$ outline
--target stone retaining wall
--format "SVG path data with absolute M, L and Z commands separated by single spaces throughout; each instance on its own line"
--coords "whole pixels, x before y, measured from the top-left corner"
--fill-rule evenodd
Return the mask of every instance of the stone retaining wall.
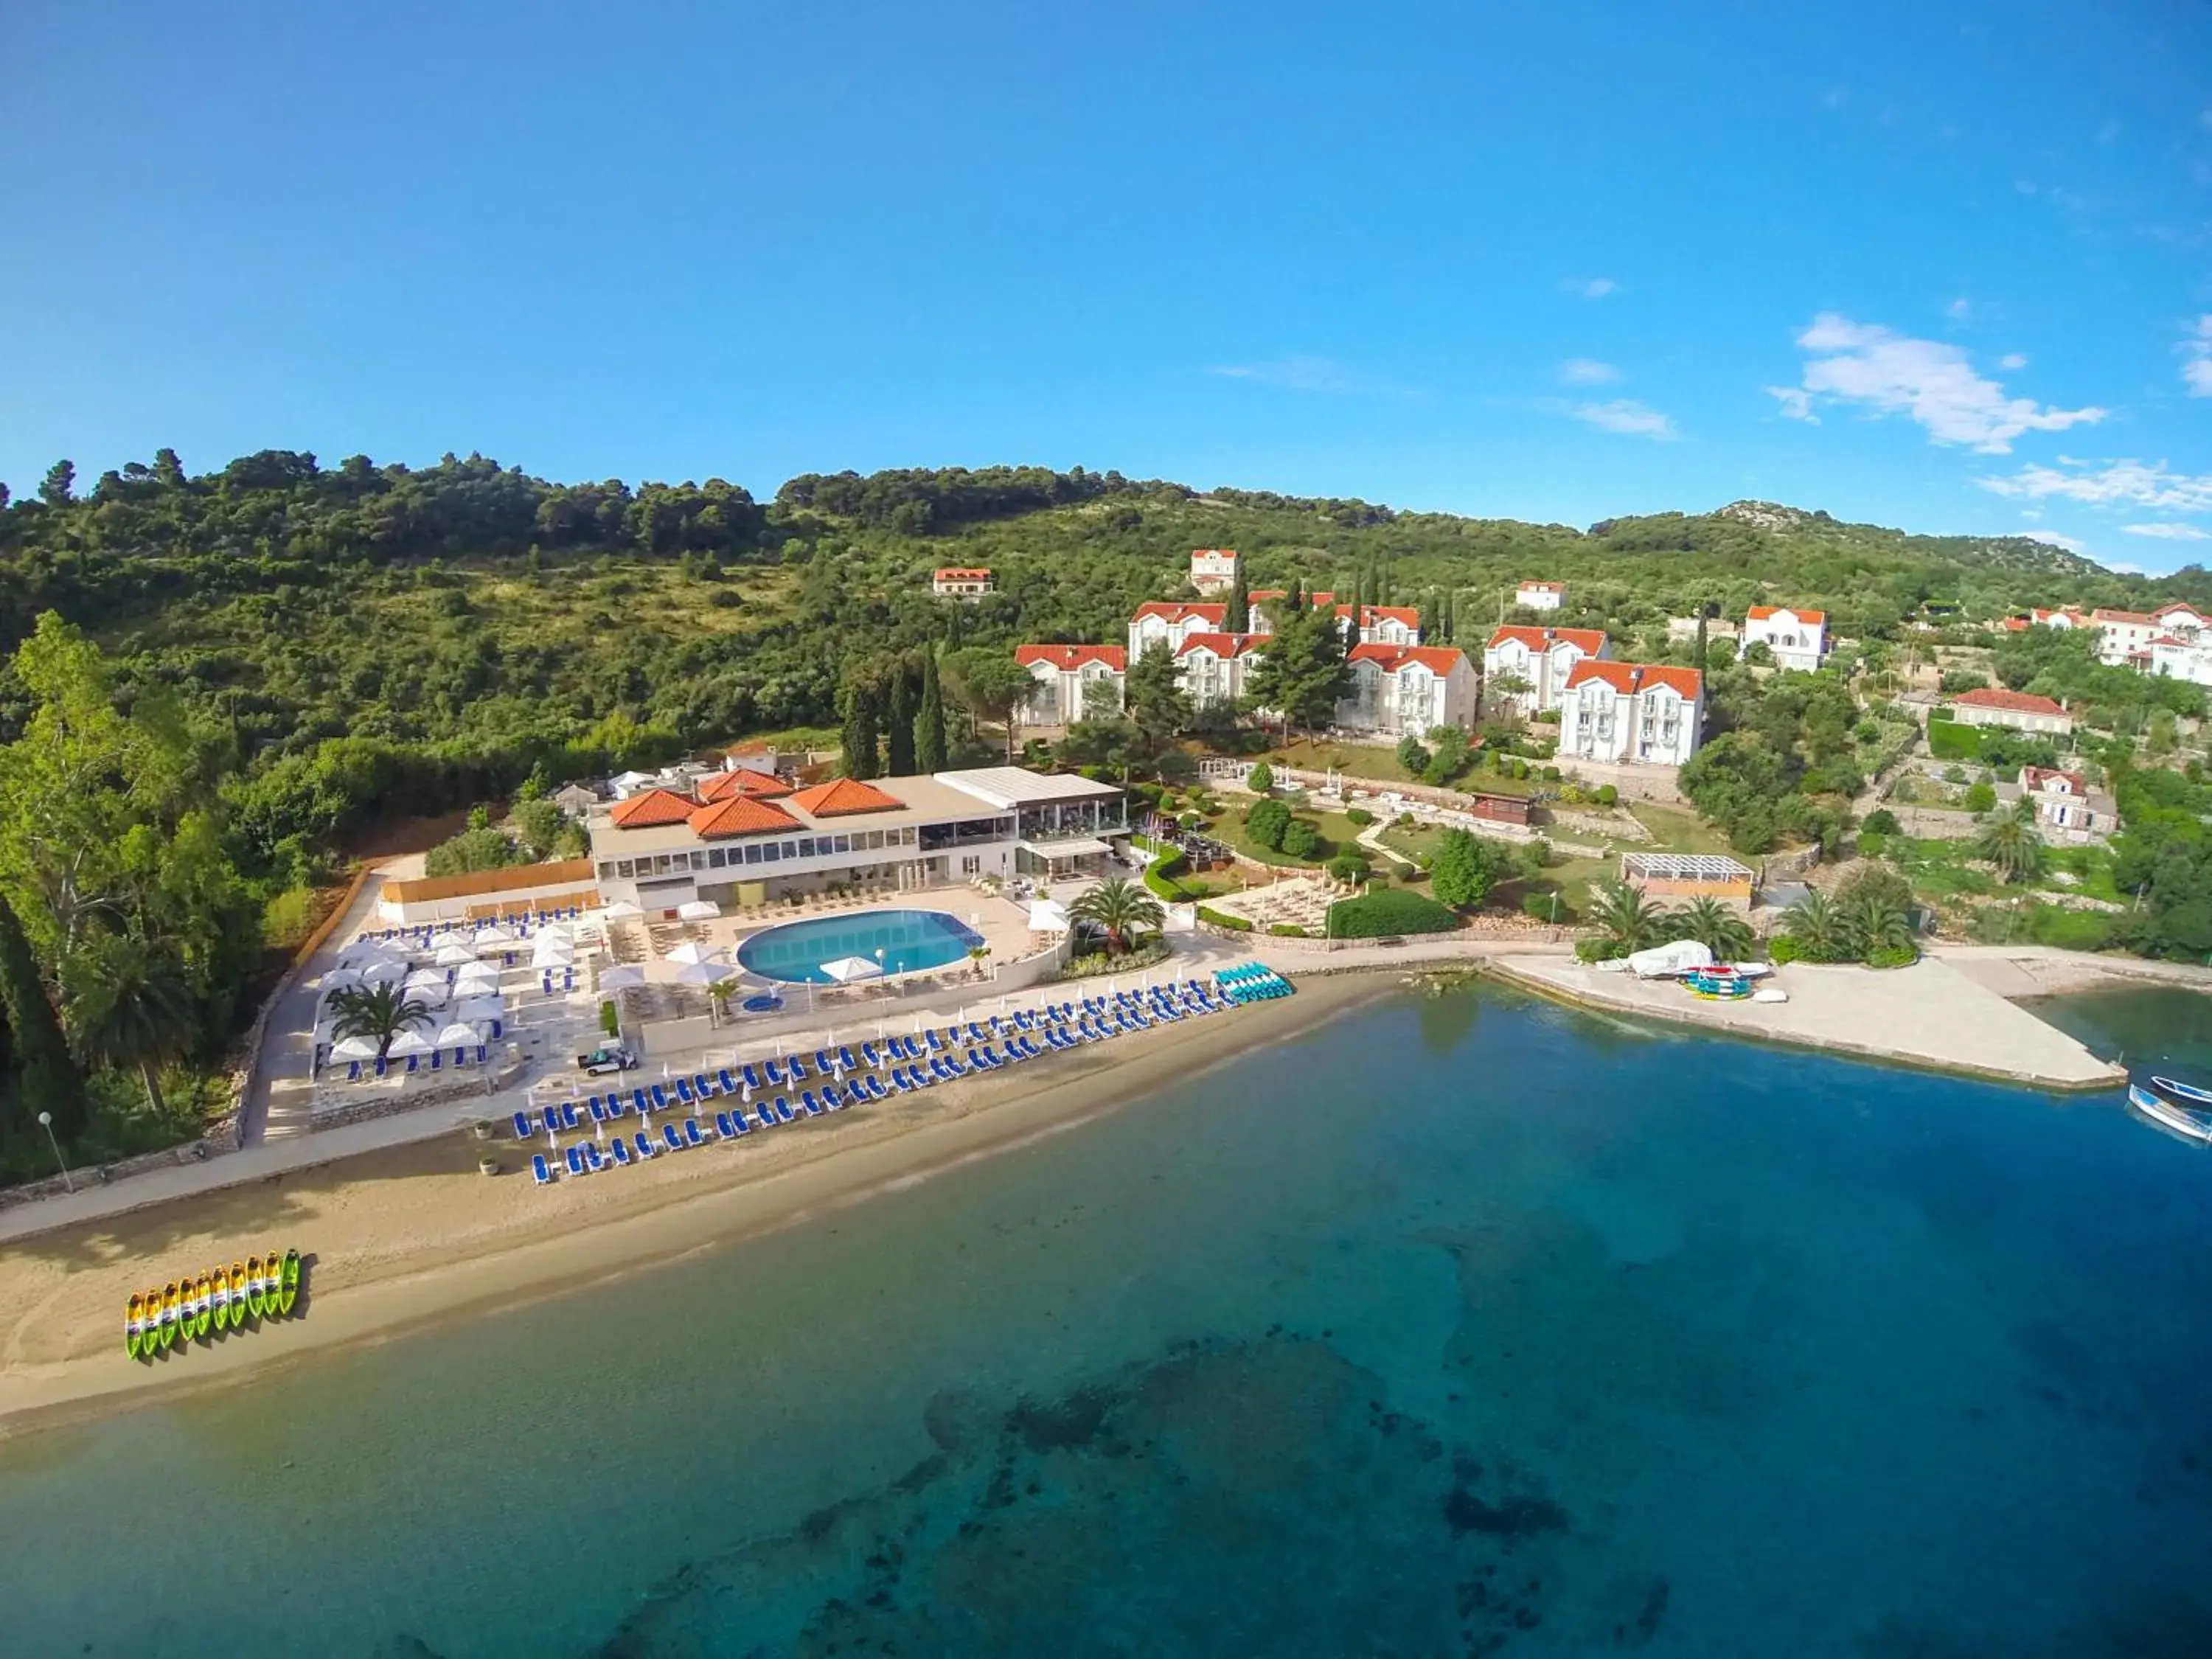
M 316 1133 L 384 1118 L 475 1097 L 486 1099 L 515 1085 L 528 1069 L 527 1063 L 510 1044 L 507 1060 L 490 1077 L 490 1087 L 486 1087 L 482 1072 L 469 1083 L 447 1085 L 433 1091 L 398 1092 L 354 1103 L 329 1111 L 315 1113 L 311 1127 Z

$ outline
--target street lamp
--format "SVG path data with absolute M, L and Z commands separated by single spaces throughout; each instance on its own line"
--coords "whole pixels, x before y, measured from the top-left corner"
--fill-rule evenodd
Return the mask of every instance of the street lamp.
M 67 1190 L 73 1194 L 74 1186 L 52 1127 L 52 1113 L 42 1110 L 38 1115 L 38 1121 L 46 1131 Z

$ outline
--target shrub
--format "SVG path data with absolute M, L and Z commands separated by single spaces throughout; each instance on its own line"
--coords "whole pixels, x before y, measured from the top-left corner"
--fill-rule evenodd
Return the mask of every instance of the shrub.
M 1270 850 L 1280 850 L 1287 830 L 1293 821 L 1290 808 L 1280 801 L 1261 799 L 1249 808 L 1245 815 L 1245 825 L 1248 835 L 1255 845 Z
M 1864 830 L 1887 836 L 1897 834 L 1900 827 L 1894 813 L 1886 808 L 1878 808 L 1866 817 L 1863 826 Z
M 1523 895 L 1521 904 L 1522 912 L 1534 920 L 1545 922 L 1571 922 L 1575 919 L 1573 911 L 1556 890 L 1530 891 Z
M 1300 925 L 1286 923 L 1271 924 L 1267 931 L 1271 936 L 1282 937 L 1304 938 L 1309 936 L 1306 929 Z
M 1331 905 L 1328 915 L 1328 937 L 1341 939 L 1381 938 L 1409 933 L 1455 931 L 1459 920 L 1450 909 L 1422 895 L 1402 889 L 1384 889 Z
M 1575 945 L 1575 953 L 1578 960 L 1587 963 L 1615 959 L 1626 954 L 1626 949 L 1620 941 L 1610 938 L 1595 937 L 1579 939 Z
M 1195 914 L 1200 921 L 1236 932 L 1251 932 L 1254 926 L 1249 920 L 1200 906 Z
M 1375 814 L 1367 808 L 1354 806 L 1346 809 L 1345 815 L 1347 820 L 1356 826 L 1364 830 L 1376 823 Z
M 1973 760 L 1980 758 L 1981 739 L 1978 729 L 1971 726 L 1938 720 L 1931 716 L 1928 727 L 1928 738 L 1930 753 L 1938 759 L 1950 761 Z
M 1941 690 L 1946 696 L 1987 687 L 1989 677 L 1982 672 L 1966 669 L 1953 669 L 1944 672 L 1941 678 Z
M 1877 949 L 1869 953 L 1865 959 L 1867 966 L 1875 969 L 1892 969 L 1909 965 L 1919 959 L 1919 951 L 1912 946 L 1894 946 Z
M 1248 788 L 1255 795 L 1265 796 L 1270 793 L 1273 788 L 1274 780 L 1271 767 L 1263 760 L 1255 763 L 1250 769 L 1246 781 Z
M 1972 812 L 1981 813 L 1991 811 L 1997 802 L 1993 787 L 1986 783 L 1975 783 L 1967 789 L 1965 798 L 1966 808 Z
M 1609 783 L 1598 787 L 1594 798 L 1597 805 L 1603 807 L 1612 807 L 1617 804 L 1619 798 L 1618 787 Z
M 1863 829 L 1857 838 L 1858 851 L 1862 856 L 1875 857 L 1881 855 L 1887 839 L 1881 831 Z
M 1194 811 L 1182 812 L 1177 819 L 1179 826 L 1188 830 L 1196 830 L 1202 828 L 1206 821 L 1200 812 Z
M 1279 842 L 1280 848 L 1288 857 L 1302 860 L 1312 858 L 1323 843 L 1317 826 L 1308 819 L 1294 818 L 1286 825 Z
M 1562 775 L 1560 769 L 1554 765 L 1546 765 L 1539 769 L 1539 775 L 1543 781 L 1555 782 L 1560 781 Z
M 1344 853 L 1331 859 L 1326 866 L 1328 874 L 1335 880 L 1347 884 L 1358 881 L 1366 872 L 1368 867 L 1364 860 L 1350 853 Z
M 290 952 L 304 943 L 317 924 L 315 893 L 307 887 L 292 887 L 273 896 L 265 904 L 263 918 L 263 936 L 269 948 Z
M 1799 959 L 1802 954 L 1802 947 L 1798 940 L 1786 934 L 1777 934 L 1768 940 L 1768 954 L 1771 961 L 1778 965 L 1785 965 Z
M 617 1036 L 619 1032 L 619 1017 L 615 1001 L 610 999 L 602 1001 L 599 1012 L 599 1024 L 604 1032 L 611 1037 Z

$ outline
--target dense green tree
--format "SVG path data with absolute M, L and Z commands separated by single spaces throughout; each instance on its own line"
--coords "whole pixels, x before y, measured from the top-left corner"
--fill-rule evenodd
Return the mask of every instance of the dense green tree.
M 1292 820 L 1291 810 L 1284 801 L 1270 799 L 1261 799 L 1245 810 L 1244 821 L 1247 836 L 1255 845 L 1270 851 L 1282 851 L 1285 836 Z
M 1333 613 L 1324 607 L 1303 607 L 1287 610 L 1252 671 L 1249 690 L 1254 703 L 1276 712 L 1288 726 L 1310 730 L 1327 725 L 1351 685 L 1345 645 Z
M 1002 723 L 1006 729 L 1007 757 L 1012 759 L 1020 710 L 1036 684 L 1030 672 L 1001 652 L 988 647 L 975 645 L 948 654 L 943 665 L 956 696 L 977 722 Z
M 842 769 L 846 777 L 866 780 L 880 775 L 881 682 L 871 673 L 849 670 L 840 691 Z
M 39 489 L 39 498 L 51 507 L 67 507 L 74 499 L 76 470 L 72 462 L 64 459 L 54 464 L 43 477 Z
M 1150 744 L 1160 746 L 1188 728 L 1194 715 L 1189 697 L 1183 690 L 1174 653 L 1164 641 L 1154 641 L 1125 672 L 1124 708 Z
M 933 650 L 927 650 L 922 653 L 921 693 L 915 720 L 915 767 L 918 773 L 929 774 L 945 770 L 948 764 L 944 702 L 938 659 Z
M 1441 836 L 1431 867 L 1431 890 L 1437 902 L 1463 911 L 1481 906 L 1497 882 L 1510 874 L 1515 866 L 1510 851 L 1495 841 L 1462 829 L 1447 829 Z
M 4 1008 L 16 1073 L 16 1097 L 24 1123 L 34 1122 L 40 1113 L 48 1114 L 55 1137 L 64 1144 L 74 1141 L 85 1127 L 87 1111 L 83 1085 L 26 935 L 12 905 L 0 895 L 0 1008 Z
M 1244 562 L 1239 558 L 1226 604 L 1224 623 L 1224 630 L 1235 635 L 1250 631 L 1249 595 Z
M 916 759 L 919 672 L 911 658 L 900 658 L 889 669 L 884 737 L 886 775 L 896 777 L 911 775 L 917 770 Z
M 73 1049 L 88 1070 L 112 1068 L 137 1070 L 155 1117 L 166 1115 L 159 1080 L 161 1066 L 191 1045 L 197 1024 L 193 993 L 182 963 L 171 952 L 139 939 L 110 934 L 70 957 L 64 990 L 67 1029 Z
M 1849 927 L 1832 899 L 1822 890 L 1814 889 L 1786 914 L 1784 922 L 1784 933 L 1796 943 L 1800 957 L 1814 963 L 1832 963 L 1848 959 L 1856 952 Z
M 1104 933 L 1109 954 L 1121 954 L 1143 933 L 1157 932 L 1165 922 L 1164 906 L 1141 884 L 1121 877 L 1110 877 L 1091 888 L 1069 905 L 1069 915 L 1075 921 L 1090 923 Z

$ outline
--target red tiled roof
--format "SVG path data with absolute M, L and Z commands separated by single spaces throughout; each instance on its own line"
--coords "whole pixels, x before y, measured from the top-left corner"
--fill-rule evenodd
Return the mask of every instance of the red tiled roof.
M 1464 652 L 1454 647 L 1391 645 L 1379 642 L 1357 644 L 1346 655 L 1349 662 L 1375 661 L 1384 673 L 1395 673 L 1407 665 L 1418 664 L 1441 676 L 1448 676 L 1455 667 L 1468 661 Z
M 1602 629 L 1549 629 L 1537 626 L 1503 625 L 1497 629 L 1487 643 L 1492 649 L 1510 640 L 1516 640 L 1531 651 L 1547 651 L 1555 643 L 1564 642 L 1573 646 L 1588 655 L 1596 656 L 1606 648 L 1607 636 Z
M 1419 607 L 1370 605 L 1363 608 L 1360 617 L 1360 626 L 1364 629 L 1383 620 L 1396 620 L 1412 628 L 1418 628 L 1419 623 Z M 1350 605 L 1338 605 L 1334 608 L 1340 618 L 1349 617 L 1351 611 Z
M 1825 612 L 1815 610 L 1770 606 L 1754 605 L 1748 608 L 1748 618 L 1752 620 L 1764 620 L 1773 617 L 1779 611 L 1786 611 L 1799 621 L 1810 624 L 1825 625 Z
M 2154 637 L 2146 642 L 2148 646 L 2166 646 L 2179 647 L 2184 646 L 2185 642 L 2172 635 L 2160 635 Z
M 2077 795 L 2086 795 L 2086 784 L 2081 774 L 2057 769 L 2027 767 L 2022 769 L 2021 780 L 2022 787 L 2031 792 L 2038 791 L 2048 781 L 2054 779 L 2064 780 L 2070 787 L 2072 793 Z
M 1553 592 L 1563 591 L 1563 583 L 1555 581 L 1522 580 L 1518 585 L 1520 589 Z
M 777 775 L 741 767 L 719 773 L 701 781 L 696 793 L 701 801 L 714 802 L 739 795 L 759 799 L 775 799 L 791 794 L 794 787 Z
M 989 568 L 938 568 L 933 572 L 934 580 L 950 580 L 988 579 L 992 574 Z
M 2152 615 L 2099 607 L 2091 613 L 2092 621 L 2139 625 L 2151 625 L 2156 620 Z
M 793 799 L 793 804 L 815 818 L 903 808 L 904 802 L 866 781 L 842 777 L 799 792 Z
M 1177 654 L 1185 655 L 1196 649 L 1204 648 L 1222 658 L 1232 658 L 1261 650 L 1271 636 L 1255 634 L 1233 634 L 1223 632 L 1200 632 L 1188 635 Z
M 1251 590 L 1248 594 L 1248 599 L 1254 604 L 1287 599 L 1288 589 L 1269 589 Z M 1317 591 L 1304 596 L 1308 607 L 1333 604 L 1334 596 L 1332 591 Z
M 1139 605 L 1133 615 L 1132 621 L 1146 617 L 1158 617 L 1170 623 L 1178 623 L 1194 618 L 1218 625 L 1225 619 L 1227 608 L 1224 603 L 1188 603 L 1167 601 L 1148 601 Z
M 1571 690 L 1593 681 L 1601 682 L 1622 695 L 1634 695 L 1656 686 L 1665 686 L 1687 700 L 1694 701 L 1701 695 L 1702 674 L 1697 670 L 1663 665 L 1645 665 L 1606 660 L 1592 657 L 1577 661 L 1571 672 L 1565 689 Z
M 2047 697 L 2002 689 L 1977 688 L 1957 695 L 1953 701 L 1958 705 L 2047 714 L 2063 714 L 2065 711 L 2061 704 Z
M 797 830 L 805 827 L 799 819 L 773 802 L 740 794 L 700 807 L 690 816 L 690 828 L 703 839 Z
M 2027 620 L 2020 617 L 2008 617 L 2003 620 L 2002 626 L 2007 631 L 2021 632 L 2027 630 L 2032 624 Z
M 1232 558 L 1237 556 L 1234 549 L 1194 549 L 1192 555 L 1194 558 L 1203 556 L 1217 556 Z
M 662 826 L 684 821 L 700 805 L 694 798 L 663 788 L 651 788 L 617 803 L 612 810 L 612 821 L 617 828 L 630 829 Z
M 2152 614 L 2157 619 L 2163 620 L 2178 611 L 2201 619 L 2203 613 L 2186 603 L 2176 601 L 2164 605 Z
M 1016 664 L 1026 667 L 1042 662 L 1063 672 L 1073 672 L 1091 663 L 1100 663 L 1118 672 L 1126 669 L 1126 647 L 1099 644 L 1026 644 L 1017 647 L 1015 656 Z

